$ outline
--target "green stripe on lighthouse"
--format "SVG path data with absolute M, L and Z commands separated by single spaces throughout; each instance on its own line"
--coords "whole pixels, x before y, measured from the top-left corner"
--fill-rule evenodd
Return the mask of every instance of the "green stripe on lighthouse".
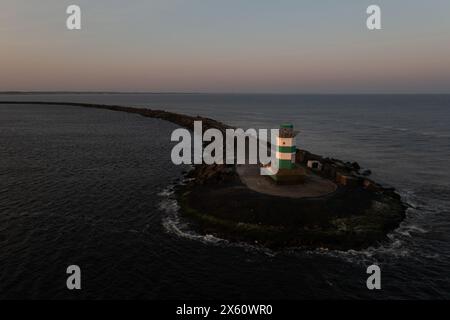
M 293 168 L 293 164 L 291 160 L 283 160 L 279 159 L 278 161 L 278 165 L 279 169 L 291 169 Z
M 300 180 L 300 176 L 302 175 L 298 173 L 302 170 L 295 164 L 297 147 L 296 149 L 296 141 L 295 137 L 298 133 L 293 130 L 294 126 L 288 123 L 283 123 L 280 127 L 277 139 L 276 140 L 276 165 L 273 163 L 273 167 L 284 171 L 271 174 L 270 177 L 279 183 L 296 180 Z
M 279 152 L 288 153 L 295 153 L 296 151 L 296 146 L 278 146 L 278 150 Z

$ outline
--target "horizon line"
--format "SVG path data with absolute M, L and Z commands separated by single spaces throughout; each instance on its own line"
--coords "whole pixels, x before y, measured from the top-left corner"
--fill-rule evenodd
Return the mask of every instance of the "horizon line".
M 179 91 L 162 91 L 158 92 L 146 91 L 81 91 L 61 90 L 53 91 L 39 90 L 33 91 L 9 90 L 7 91 L 0 91 L 0 94 L 20 95 L 21 94 L 148 94 L 161 95 L 168 94 L 191 95 L 450 95 L 450 92 L 436 93 L 419 92 L 415 93 L 405 92 L 396 92 L 390 93 L 386 92 L 370 93 L 348 93 L 318 92 L 314 93 L 314 92 L 309 93 L 291 92 L 282 93 L 276 92 L 207 92 L 185 91 L 187 92 Z

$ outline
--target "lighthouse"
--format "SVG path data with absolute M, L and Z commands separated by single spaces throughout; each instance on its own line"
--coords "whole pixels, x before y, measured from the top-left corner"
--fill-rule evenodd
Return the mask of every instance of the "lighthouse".
M 279 170 L 280 169 L 293 169 L 295 164 L 296 148 L 295 141 L 295 137 L 297 134 L 293 129 L 293 124 L 281 124 L 279 131 L 279 135 L 277 139 L 276 157 Z
M 298 132 L 294 130 L 294 126 L 291 124 L 282 124 L 279 129 L 279 133 L 276 140 L 276 164 L 277 168 L 268 167 L 263 171 L 267 172 L 269 177 L 278 184 L 296 184 L 303 183 L 306 172 L 304 168 L 296 164 L 296 137 Z

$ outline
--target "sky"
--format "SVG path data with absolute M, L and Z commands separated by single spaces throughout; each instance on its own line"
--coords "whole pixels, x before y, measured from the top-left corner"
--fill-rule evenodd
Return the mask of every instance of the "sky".
M 0 0 L 0 91 L 114 91 L 243 93 L 450 93 L 450 0 L 276 0 L 83 0 Z M 69 31 L 66 27 L 66 8 L 72 4 L 80 5 L 82 12 L 82 31 Z M 369 31 L 366 26 L 366 8 L 372 4 L 380 5 L 382 13 L 382 30 Z

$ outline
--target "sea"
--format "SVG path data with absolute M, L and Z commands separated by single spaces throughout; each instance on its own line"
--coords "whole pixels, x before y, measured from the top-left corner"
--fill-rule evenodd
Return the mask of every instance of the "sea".
M 0 105 L 0 299 L 329 299 L 450 299 L 450 95 L 327 95 L 199 94 L 81 93 L 77 94 L 0 94 L 0 100 L 24 101 L 19 105 Z M 166 110 L 186 114 L 210 117 L 239 128 L 277 128 L 282 123 L 291 122 L 300 133 L 297 140 L 298 147 L 326 156 L 359 163 L 361 167 L 370 169 L 375 180 L 396 188 L 408 206 L 407 217 L 399 228 L 390 233 L 385 241 L 364 250 L 337 251 L 324 248 L 309 250 L 295 247 L 274 251 L 255 244 L 233 243 L 215 236 L 198 234 L 188 221 L 179 215 L 173 187 L 181 183 L 188 166 L 176 166 L 170 161 L 171 133 L 177 126 L 168 122 L 120 112 L 71 106 L 31 105 L 27 101 L 79 102 L 109 104 Z M 81 270 L 82 290 L 67 290 L 67 268 L 77 264 Z M 367 267 L 374 264 L 381 268 L 381 290 L 367 289 Z

